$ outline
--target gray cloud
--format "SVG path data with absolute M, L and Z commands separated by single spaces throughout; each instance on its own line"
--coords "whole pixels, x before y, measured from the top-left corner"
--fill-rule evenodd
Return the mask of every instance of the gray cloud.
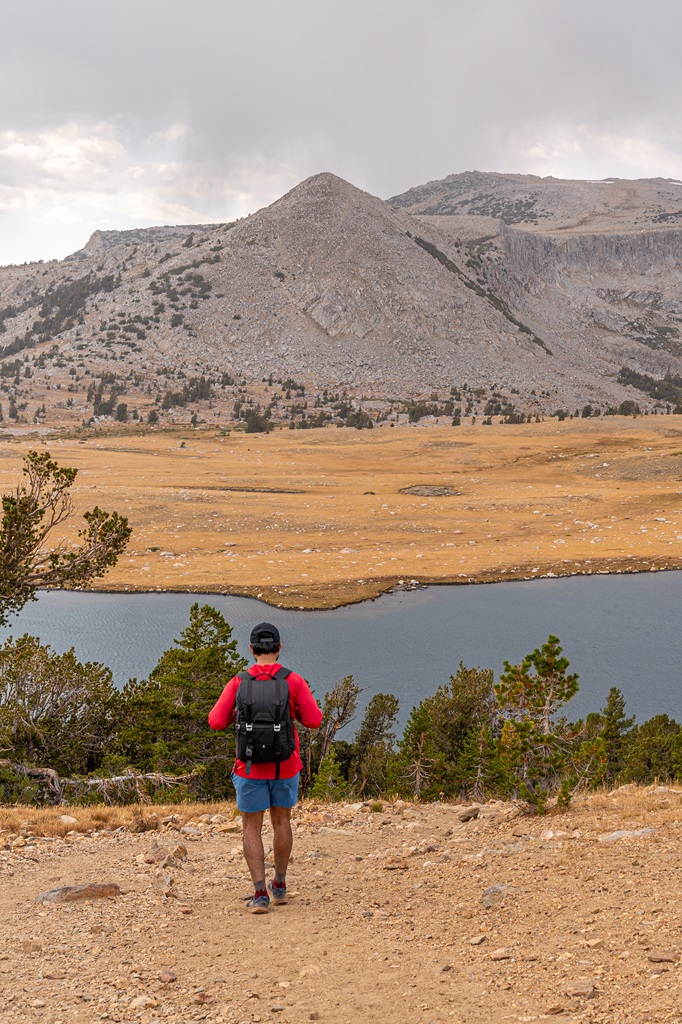
M 328 169 L 379 195 L 388 196 L 429 179 L 472 168 L 570 176 L 682 176 L 682 138 L 678 110 L 682 73 L 678 52 L 682 15 L 678 0 L 477 0 L 476 4 L 454 0 L 344 0 L 343 4 L 311 0 L 240 2 L 198 0 L 191 5 L 173 0 L 120 0 L 115 6 L 84 0 L 64 0 L 58 5 L 31 1 L 5 14 L 0 50 L 0 231 L 7 240 L 34 218 L 36 234 L 62 254 L 104 214 L 120 226 L 180 212 L 201 220 L 245 214 L 318 170 Z M 97 156 L 85 144 L 94 138 L 107 141 Z M 40 237 L 39 224 L 51 211 L 52 223 Z M 115 199 L 100 208 L 98 195 Z M 72 156 L 57 157 L 62 143 Z

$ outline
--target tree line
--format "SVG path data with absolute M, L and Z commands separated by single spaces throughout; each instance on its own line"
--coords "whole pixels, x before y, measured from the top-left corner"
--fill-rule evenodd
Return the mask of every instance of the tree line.
M 627 714 L 622 692 L 612 687 L 603 710 L 571 723 L 562 712 L 579 687 L 556 636 L 551 637 L 518 664 L 507 663 L 497 683 L 491 670 L 463 666 L 412 709 L 403 734 L 395 739 L 399 702 L 391 693 L 373 695 L 351 739 L 340 736 L 356 719 L 361 689 L 351 675 L 339 681 L 321 699 L 325 718 L 317 732 L 301 728 L 302 794 L 323 800 L 377 799 L 395 796 L 418 800 L 516 798 L 541 813 L 551 799 L 565 806 L 580 788 L 625 782 L 673 781 L 682 778 L 682 727 L 662 714 L 638 726 Z M 232 799 L 233 732 L 212 733 L 206 717 L 229 679 L 245 667 L 229 624 L 212 605 L 192 605 L 187 626 L 145 680 L 131 679 L 121 691 L 114 686 L 111 671 L 101 663 L 79 663 L 72 649 L 60 655 L 31 635 L 7 639 L 0 649 L 0 797 L 4 803 L 157 801 Z

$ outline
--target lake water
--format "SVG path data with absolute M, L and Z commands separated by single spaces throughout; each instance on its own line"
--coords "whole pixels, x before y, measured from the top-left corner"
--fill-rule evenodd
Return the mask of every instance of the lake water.
M 402 725 L 413 705 L 453 674 L 460 663 L 494 669 L 497 678 L 506 659 L 516 662 L 547 639 L 550 631 L 558 635 L 573 670 L 580 674 L 580 692 L 567 708 L 572 719 L 602 707 L 610 686 L 619 686 L 638 722 L 662 712 L 682 721 L 682 640 L 679 617 L 682 606 L 682 571 L 644 574 L 582 577 L 484 585 L 444 586 L 387 594 L 374 601 L 333 610 L 312 612 L 275 610 L 259 601 L 237 597 L 172 594 L 105 594 L 54 592 L 41 594 L 0 632 L 0 637 L 31 632 L 60 652 L 73 646 L 80 660 L 102 661 L 110 667 L 119 686 L 132 676 L 143 678 L 186 625 L 192 601 L 211 604 L 225 615 L 245 657 L 251 626 L 263 619 L 277 624 L 283 637 L 282 663 L 303 673 L 320 697 L 334 682 L 351 673 L 363 688 L 362 705 L 376 692 L 393 692 L 400 700 Z

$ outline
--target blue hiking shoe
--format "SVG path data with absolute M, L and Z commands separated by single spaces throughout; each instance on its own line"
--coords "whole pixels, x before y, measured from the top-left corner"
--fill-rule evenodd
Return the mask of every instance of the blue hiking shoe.
M 246 904 L 246 908 L 250 913 L 257 914 L 261 914 L 268 913 L 270 908 L 270 899 L 266 891 L 261 890 L 254 893 L 254 895 Z
M 268 889 L 274 905 L 286 905 L 288 901 L 287 898 L 287 890 L 286 883 L 277 883 L 276 881 L 268 882 Z

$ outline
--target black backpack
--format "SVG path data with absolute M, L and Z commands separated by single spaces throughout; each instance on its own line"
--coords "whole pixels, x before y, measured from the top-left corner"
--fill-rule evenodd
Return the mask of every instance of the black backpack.
M 256 679 L 247 672 L 239 674 L 240 683 L 236 696 L 236 718 L 235 725 L 237 758 L 246 763 L 246 775 L 250 774 L 252 763 L 276 763 L 275 779 L 279 779 L 280 763 L 290 757 L 296 750 L 294 725 L 291 717 L 289 688 L 287 682 L 291 670 L 281 667 L 274 676 L 266 675 Z

